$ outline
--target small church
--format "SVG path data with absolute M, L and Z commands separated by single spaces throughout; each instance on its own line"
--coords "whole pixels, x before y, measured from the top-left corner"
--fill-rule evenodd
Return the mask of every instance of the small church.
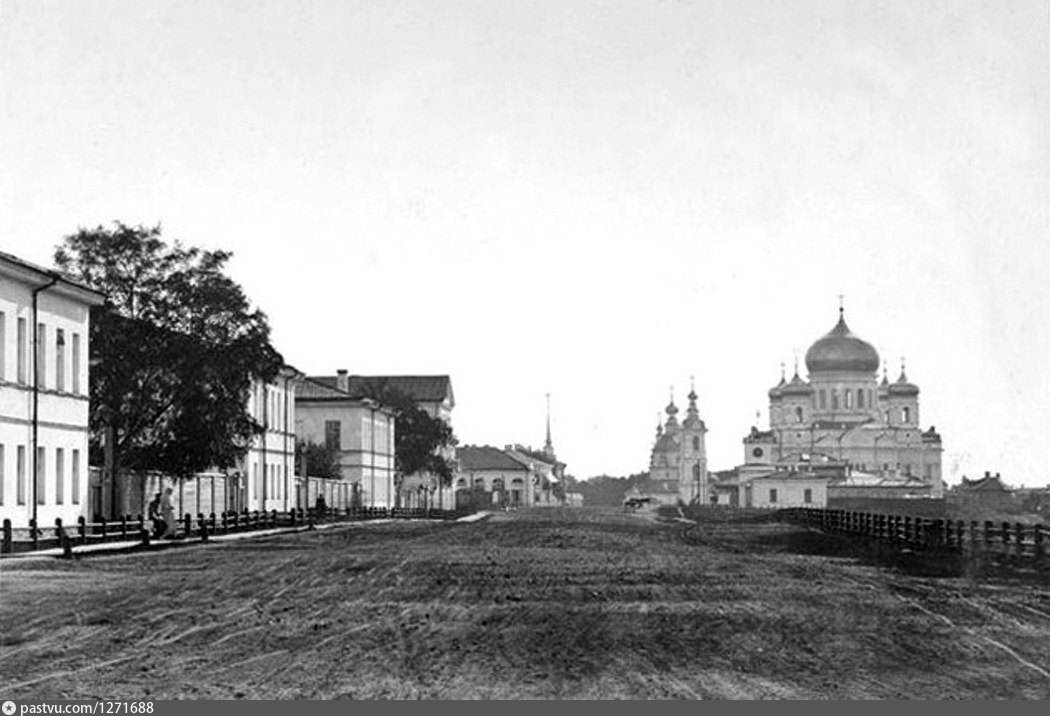
M 679 409 L 675 404 L 672 390 L 670 401 L 665 410 L 667 420 L 661 424 L 658 418 L 655 441 L 651 453 L 648 480 L 631 488 L 625 495 L 626 502 L 671 505 L 682 504 L 707 503 L 708 480 L 705 436 L 707 429 L 699 414 L 695 389 L 692 381 L 685 418 L 679 424 L 678 417 Z

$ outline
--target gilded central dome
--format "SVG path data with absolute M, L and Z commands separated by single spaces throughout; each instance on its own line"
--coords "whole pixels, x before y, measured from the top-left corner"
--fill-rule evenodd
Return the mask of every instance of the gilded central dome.
M 808 350 L 804 359 L 809 373 L 838 372 L 855 372 L 871 374 L 877 371 L 880 361 L 878 354 L 874 347 L 851 333 L 840 311 L 839 321 L 830 332 L 816 341 Z

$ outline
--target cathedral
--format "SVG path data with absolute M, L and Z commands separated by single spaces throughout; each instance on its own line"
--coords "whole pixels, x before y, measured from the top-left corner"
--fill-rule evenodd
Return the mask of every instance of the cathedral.
M 871 477 L 870 484 L 916 484 L 926 488 L 930 496 L 942 495 L 941 439 L 934 427 L 924 430 L 920 427 L 919 388 L 906 377 L 903 361 L 898 379 L 890 383 L 885 367 L 879 382 L 880 357 L 872 345 L 850 332 L 840 305 L 837 325 L 811 345 L 804 356 L 809 379 L 800 378 L 796 361 L 794 376 L 788 381 L 782 371 L 780 382 L 769 391 L 769 429 L 763 432 L 754 427 L 744 439 L 745 463 L 737 468 L 741 480 L 772 471 L 820 473 L 829 477 L 828 495 L 845 491 L 853 475 Z
M 689 403 L 685 418 L 680 424 L 677 418 L 679 410 L 674 402 L 673 395 L 665 411 L 667 415 L 665 425 L 658 424 L 656 438 L 651 454 L 647 491 L 651 500 L 668 504 L 706 502 L 708 485 L 705 437 L 707 430 L 703 420 L 699 416 L 695 389 L 692 385 L 688 397 Z

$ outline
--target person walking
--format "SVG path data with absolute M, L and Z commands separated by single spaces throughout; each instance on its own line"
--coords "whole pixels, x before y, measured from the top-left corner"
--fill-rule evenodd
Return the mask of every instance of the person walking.
M 175 521 L 174 508 L 172 502 L 173 489 L 169 487 L 164 490 L 160 504 L 161 518 L 165 525 L 164 533 L 159 537 L 171 539 L 175 537 Z

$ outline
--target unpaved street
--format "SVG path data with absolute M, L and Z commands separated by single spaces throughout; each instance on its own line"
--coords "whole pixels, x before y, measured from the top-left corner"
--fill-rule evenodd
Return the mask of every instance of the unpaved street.
M 756 698 L 1050 698 L 1050 590 L 1033 582 L 910 574 L 812 549 L 812 540 L 795 527 L 770 523 L 698 528 L 683 522 L 602 510 L 548 510 L 502 514 L 474 523 L 355 524 L 347 528 L 134 555 L 0 564 L 0 694 L 7 698 Z

